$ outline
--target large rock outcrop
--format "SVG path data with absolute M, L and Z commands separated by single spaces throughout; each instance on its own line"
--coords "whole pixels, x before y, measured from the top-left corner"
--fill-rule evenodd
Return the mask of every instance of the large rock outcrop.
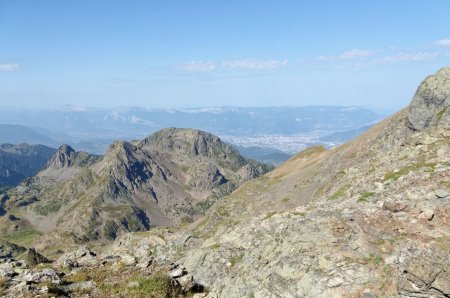
M 421 83 L 408 109 L 408 127 L 413 131 L 420 131 L 428 127 L 439 124 L 450 124 L 450 67 L 447 67 L 440 70 L 435 74 L 428 77 Z

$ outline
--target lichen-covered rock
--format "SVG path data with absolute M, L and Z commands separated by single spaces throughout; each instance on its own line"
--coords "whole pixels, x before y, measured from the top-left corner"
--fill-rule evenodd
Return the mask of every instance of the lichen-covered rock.
M 441 199 L 443 198 L 447 198 L 449 195 L 448 191 L 447 191 L 443 189 L 438 189 L 435 193 L 436 197 Z
M 97 265 L 98 259 L 96 253 L 87 247 L 85 246 L 77 249 L 78 250 L 68 252 L 61 256 L 56 262 L 57 266 L 62 266 L 67 268 L 71 268 L 81 266 L 92 266 Z
M 383 209 L 393 212 L 398 212 L 407 210 L 408 206 L 409 205 L 405 202 L 391 200 L 387 200 L 383 202 Z
M 442 297 L 442 298 L 450 296 L 450 261 L 446 252 L 433 250 L 419 250 L 407 260 L 404 267 L 402 269 L 398 282 L 398 290 L 400 294 L 410 297 Z
M 52 269 L 44 269 L 41 271 L 31 271 L 25 274 L 24 273 L 23 279 L 28 283 L 36 283 L 49 282 L 55 284 L 59 284 L 61 281 L 59 274 L 54 270 Z
M 430 126 L 438 124 L 450 124 L 450 67 L 445 67 L 437 72 L 437 73 L 428 77 L 422 82 L 417 91 L 409 108 L 408 117 L 408 127 L 414 131 L 420 131 Z

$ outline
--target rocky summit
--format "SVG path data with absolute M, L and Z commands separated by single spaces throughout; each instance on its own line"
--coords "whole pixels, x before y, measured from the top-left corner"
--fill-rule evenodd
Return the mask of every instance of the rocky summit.
M 0 218 L 2 233 L 8 239 L 24 245 L 32 243 L 40 249 L 55 251 L 66 249 L 68 245 L 75 245 L 92 241 L 111 240 L 126 232 L 145 231 L 158 226 L 186 224 L 196 219 L 208 209 L 213 203 L 231 192 L 244 182 L 261 175 L 272 169 L 273 167 L 244 158 L 232 147 L 222 142 L 219 138 L 208 133 L 196 130 L 171 128 L 160 131 L 141 141 L 131 142 L 117 141 L 110 146 L 106 155 L 98 156 L 76 151 L 68 145 L 61 146 L 43 169 L 37 175 L 4 194 L 2 204 L 5 215 Z
M 31 182 L 8 193 L 4 203 L 7 216 L 14 216 L 16 222 L 27 221 L 27 225 L 15 224 L 20 229 L 41 227 L 46 214 L 59 214 L 50 231 L 40 230 L 44 239 L 62 239 L 64 230 L 86 240 L 74 250 L 60 247 L 60 251 L 43 250 L 54 262 L 32 265 L 21 259 L 27 250 L 10 235 L 2 245 L 4 253 L 0 266 L 3 296 L 16 297 L 31 295 L 54 295 L 80 297 L 322 297 L 450 297 L 450 111 L 450 68 L 444 68 L 426 79 L 419 87 L 410 106 L 376 125 L 354 140 L 336 148 L 311 147 L 299 153 L 280 166 L 262 176 L 269 168 L 244 159 L 214 136 L 199 131 L 171 129 L 161 131 L 142 141 L 114 143 L 106 156 L 85 166 L 63 162 L 59 164 L 78 169 L 62 179 L 52 178 L 58 186 L 40 187 L 39 180 L 53 176 L 40 172 Z M 166 220 L 174 220 L 181 215 L 189 217 L 182 226 L 163 226 Z M 146 230 L 145 221 L 130 221 L 142 217 L 161 225 L 144 232 L 126 233 Z M 105 233 L 116 240 L 108 243 L 86 242 Z M 49 195 L 56 188 L 60 205 L 48 209 L 38 209 L 44 206 L 55 206 Z M 152 193 L 152 208 L 146 209 L 144 194 Z M 130 212 L 144 211 L 128 218 L 124 202 L 128 202 Z M 32 238 L 27 246 L 40 241 Z M 145 210 L 157 210 L 153 215 Z

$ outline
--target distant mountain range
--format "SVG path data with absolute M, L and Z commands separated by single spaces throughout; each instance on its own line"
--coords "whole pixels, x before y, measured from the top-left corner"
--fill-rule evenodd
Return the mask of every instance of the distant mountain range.
M 68 135 L 82 139 L 84 137 L 88 138 L 95 133 L 102 132 L 104 136 L 116 138 L 131 137 L 138 138 L 166 127 L 176 127 L 202 129 L 220 135 L 248 136 L 257 135 L 285 135 L 306 133 L 317 130 L 326 131 L 339 131 L 356 129 L 384 118 L 368 109 L 357 107 L 325 106 L 307 106 L 305 107 L 235 107 L 175 109 L 150 109 L 138 107 L 126 107 L 114 109 L 87 108 L 83 109 L 39 110 L 21 110 L 1 109 L 0 114 L 3 123 L 7 123 L 41 127 L 51 131 L 60 138 Z
M 13 144 L 19 144 L 23 143 L 32 144 L 40 144 L 54 147 L 58 146 L 58 142 L 47 135 L 51 132 L 47 132 L 47 134 L 40 132 L 38 128 L 33 128 L 28 126 L 22 125 L 0 124 L 0 144 L 8 143 Z
M 280 150 L 272 148 L 266 147 L 262 147 L 254 146 L 248 147 L 238 146 L 234 145 L 244 157 L 250 158 L 266 163 L 276 166 L 280 164 L 289 159 L 292 155 L 286 153 Z
M 372 127 L 372 125 L 368 125 L 360 128 L 355 129 L 351 130 L 334 132 L 334 133 L 324 136 L 320 138 L 320 141 L 325 142 L 337 144 L 341 144 L 358 136 L 368 130 Z
M 307 107 L 236 107 L 173 109 L 151 109 L 136 107 L 127 107 L 114 109 L 65 107 L 58 110 L 33 110 L 4 108 L 0 110 L 0 120 L 9 125 L 1 128 L 0 143 L 37 143 L 55 147 L 63 143 L 68 144 L 77 149 L 96 154 L 104 154 L 110 143 L 116 140 L 127 140 L 140 139 L 158 130 L 168 127 L 193 128 L 211 132 L 228 142 L 243 147 L 265 147 L 281 150 L 291 155 L 309 145 L 324 144 L 328 147 L 336 144 L 324 138 L 337 132 L 344 134 L 348 131 L 354 131 L 375 123 L 384 117 L 362 107 L 309 106 Z M 348 140 L 344 138 L 341 142 Z

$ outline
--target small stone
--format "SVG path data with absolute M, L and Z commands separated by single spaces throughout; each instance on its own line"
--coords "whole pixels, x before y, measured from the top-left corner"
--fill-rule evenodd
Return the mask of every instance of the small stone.
M 136 263 L 136 258 L 134 256 L 128 255 L 126 255 L 122 257 L 121 262 L 122 263 L 125 265 L 129 266 L 137 264 Z
M 369 289 L 365 289 L 363 293 L 362 298 L 376 298 L 376 295 Z
M 12 277 L 16 275 L 16 273 L 13 269 L 9 268 L 0 268 L 0 277 L 4 278 L 8 277 Z
M 129 287 L 127 288 L 134 288 L 139 286 L 140 285 L 138 281 L 130 281 L 127 286 Z
M 338 276 L 337 276 L 333 278 L 328 281 L 328 287 L 335 288 L 333 287 L 337 287 L 343 284 L 345 281 L 342 277 Z
M 434 217 L 434 211 L 430 209 L 425 209 L 419 214 L 419 218 L 424 219 L 428 219 L 426 220 L 431 221 Z
M 395 213 L 398 212 L 403 211 L 407 211 L 408 205 L 408 204 L 404 202 L 400 202 L 391 200 L 387 200 L 383 202 L 382 208 L 385 210 L 387 210 Z
M 104 265 L 109 263 L 113 263 L 112 264 L 117 262 L 120 261 L 121 257 L 117 255 L 108 255 L 101 258 L 101 264 Z
M 90 250 L 90 249 L 86 247 L 82 247 L 74 251 L 66 253 L 59 258 L 55 264 L 65 266 L 66 263 L 70 268 L 71 264 L 76 265 L 72 267 L 83 267 L 94 266 L 98 264 L 98 261 L 96 257 L 96 253 Z M 72 261 L 67 261 L 69 259 Z
M 386 257 L 384 261 L 387 265 L 395 263 L 397 259 L 397 256 L 393 255 Z
M 61 281 L 57 273 L 52 269 L 44 269 L 43 271 L 37 272 L 29 272 L 24 275 L 23 279 L 28 283 L 38 283 L 46 281 L 49 281 L 54 284 L 59 284 Z
M 183 276 L 185 273 L 185 271 L 181 268 L 177 268 L 175 269 L 170 272 L 169 271 L 169 276 L 173 278 L 175 278 Z
M 45 286 L 41 287 L 41 288 L 39 292 L 46 294 L 50 291 L 49 290 L 48 286 Z
M 12 288 L 13 291 L 21 292 L 25 291 L 29 289 L 29 286 L 26 281 L 22 281 L 20 282 L 14 286 Z
M 188 292 L 192 289 L 198 286 L 195 282 L 193 276 L 189 274 L 187 274 L 177 279 L 183 289 Z
M 24 275 L 24 280 L 28 283 L 33 283 L 31 282 L 35 283 L 39 282 L 39 281 L 41 277 L 42 276 L 36 273 L 30 272 Z
M 449 196 L 449 194 L 446 190 L 440 189 L 439 189 L 435 192 L 435 196 L 438 198 L 445 198 Z
M 330 269 L 334 266 L 334 263 L 329 260 L 323 256 L 320 256 L 319 259 L 319 268 L 326 271 Z
M 85 281 L 81 282 L 78 282 L 70 284 L 65 287 L 66 289 L 72 292 L 75 291 L 84 291 L 91 290 L 95 287 L 95 283 L 92 281 Z
M 151 263 L 152 265 L 153 259 L 152 257 L 145 257 L 141 259 L 137 265 L 138 268 L 144 269 L 150 267 Z
M 71 268 L 75 268 L 79 266 L 78 265 L 77 261 L 75 261 L 71 259 L 67 259 L 63 261 L 63 267 L 71 269 Z

